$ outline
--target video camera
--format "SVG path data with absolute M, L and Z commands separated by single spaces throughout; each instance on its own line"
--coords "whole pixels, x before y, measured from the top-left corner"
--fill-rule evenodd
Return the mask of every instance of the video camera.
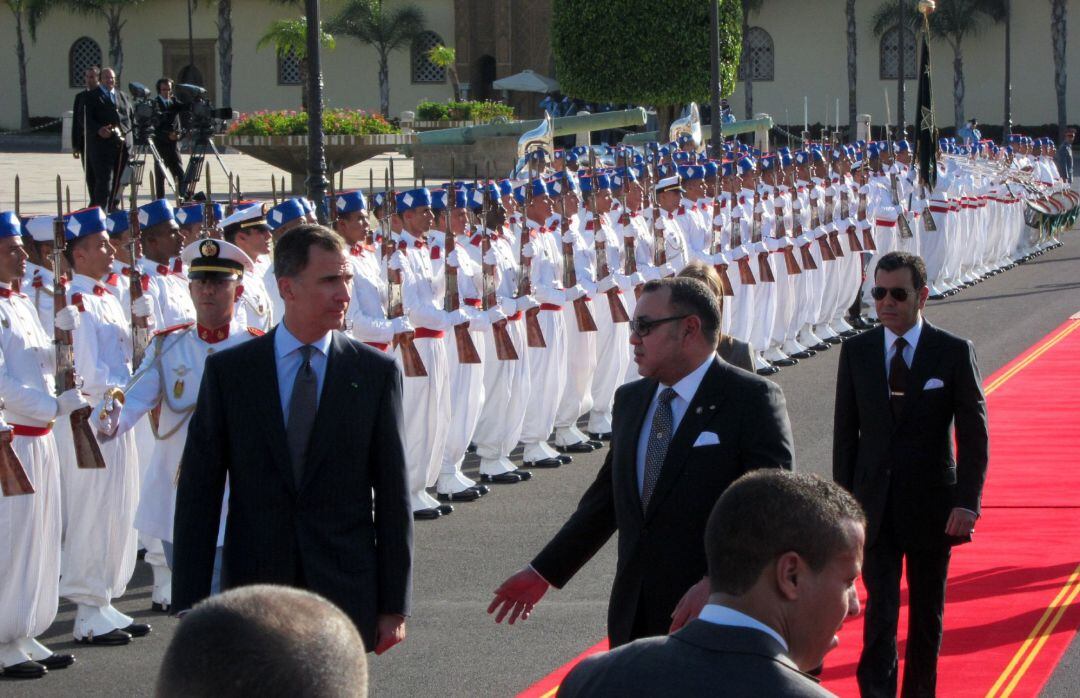
M 177 105 L 177 111 L 185 122 L 194 139 L 195 143 L 207 143 L 215 133 L 224 132 L 227 121 L 238 118 L 238 113 L 229 108 L 213 108 L 212 104 L 208 98 L 206 89 L 196 85 L 180 83 L 175 85 L 174 92 Z
M 158 126 L 162 114 L 149 88 L 139 82 L 130 82 L 128 88 L 133 100 L 133 112 L 134 116 L 133 131 L 134 144 L 146 144 Z

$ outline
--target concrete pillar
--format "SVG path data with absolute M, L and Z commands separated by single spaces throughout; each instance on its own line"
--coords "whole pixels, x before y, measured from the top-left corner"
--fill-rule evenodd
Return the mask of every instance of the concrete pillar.
M 71 153 L 73 150 L 72 140 L 73 126 L 73 111 L 68 110 L 62 113 L 62 128 L 61 153 Z
M 867 114 L 859 114 L 856 121 L 857 127 L 856 136 L 856 140 L 861 140 L 868 141 L 872 140 L 870 133 L 871 133 L 871 115 Z
M 764 126 L 758 126 L 754 132 L 754 136 L 755 148 L 764 153 L 769 151 L 769 129 Z M 764 113 L 759 113 L 754 116 L 755 119 L 760 120 L 764 119 L 766 120 L 770 118 L 768 114 Z
M 586 146 L 591 145 L 591 133 L 588 129 L 584 131 L 575 133 L 575 145 L 580 146 L 584 145 Z M 587 110 L 582 110 L 577 112 L 577 115 L 588 115 L 591 113 Z

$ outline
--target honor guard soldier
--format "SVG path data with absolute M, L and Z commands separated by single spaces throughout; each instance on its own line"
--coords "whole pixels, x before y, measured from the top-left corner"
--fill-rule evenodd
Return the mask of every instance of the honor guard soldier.
M 147 635 L 151 629 L 112 607 L 112 599 L 122 596 L 134 570 L 136 558 L 136 533 L 133 523 L 139 488 L 139 461 L 134 436 L 129 433 L 99 445 L 105 469 L 76 468 L 74 451 L 61 449 L 66 531 L 62 562 L 60 594 L 77 604 L 74 631 L 75 641 L 105 645 L 127 644 L 131 638 Z M 69 289 L 68 302 L 80 310 L 79 326 L 73 332 L 75 370 L 82 379 L 81 391 L 92 403 L 100 402 L 110 389 L 126 385 L 131 378 L 132 342 L 130 328 L 116 296 L 100 280 L 111 268 L 115 253 L 105 231 L 105 215 L 99 207 L 73 212 L 66 222 L 66 247 L 63 254 L 74 273 Z M 153 303 L 147 294 L 134 303 L 133 312 L 139 317 L 153 317 Z
M 130 315 L 130 285 L 131 273 L 130 238 L 131 232 L 129 220 L 130 216 L 128 210 L 118 210 L 107 215 L 106 226 L 110 241 L 114 248 L 115 254 L 111 270 L 102 280 L 117 297 L 125 311 Z M 144 286 L 149 282 L 148 277 L 144 277 Z
M 246 275 L 243 284 L 243 294 L 237 302 L 236 317 L 241 324 L 267 331 L 272 328 L 283 311 L 283 305 L 276 307 L 281 303 L 270 257 L 272 229 L 263 213 L 261 204 L 237 210 L 221 221 L 223 239 L 241 249 L 253 262 L 255 269 L 253 273 Z M 302 211 L 297 204 L 294 209 L 302 217 Z
M 52 266 L 52 259 L 55 217 L 47 215 L 37 215 L 29 218 L 24 225 L 23 243 L 25 251 L 29 257 L 22 285 L 23 289 L 35 308 L 42 326 L 46 333 L 51 336 L 53 329 L 53 286 L 55 282 Z M 61 283 L 66 283 L 65 279 L 61 278 Z
M 172 540 L 178 468 L 186 439 L 189 420 L 195 406 L 206 357 L 263 334 L 262 330 L 241 325 L 234 316 L 243 276 L 254 272 L 253 262 L 240 248 L 221 240 L 203 239 L 184 247 L 182 258 L 188 267 L 189 295 L 196 309 L 196 319 L 157 331 L 147 350 L 143 365 L 124 391 L 107 395 L 95 409 L 95 425 L 104 441 L 120 438 L 153 409 L 161 405 L 154 432 L 155 443 L 141 488 L 135 526 L 142 535 L 162 540 L 167 566 L 161 571 L 155 568 L 154 610 L 168 612 L 171 599 Z M 213 594 L 219 590 L 220 561 L 228 499 L 226 486 L 218 535 Z
M 149 279 L 147 291 L 153 298 L 156 312 L 155 325 L 161 328 L 192 321 L 195 317 L 195 310 L 186 283 L 173 261 L 182 251 L 182 239 L 170 204 L 163 198 L 139 207 L 137 213 L 140 230 L 143 256 L 138 262 L 142 274 Z
M 55 654 L 34 638 L 48 630 L 57 613 L 61 539 L 61 496 L 59 458 L 52 428 L 55 421 L 88 404 L 76 388 L 55 396 L 53 339 L 44 332 L 30 299 L 12 287 L 24 275 L 26 255 L 22 246 L 20 222 L 13 212 L 1 212 L 0 217 L 0 396 L 0 446 L 8 451 L 0 465 L 4 491 L 0 492 L 0 530 L 5 531 L 0 542 L 0 579 L 0 675 L 6 678 L 39 678 L 49 670 L 63 668 L 75 661 L 71 655 Z M 78 310 L 67 307 L 56 321 L 67 330 L 78 326 Z

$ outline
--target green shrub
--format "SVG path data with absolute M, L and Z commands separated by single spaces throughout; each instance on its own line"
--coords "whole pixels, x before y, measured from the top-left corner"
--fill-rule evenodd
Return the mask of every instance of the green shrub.
M 439 102 L 424 101 L 418 104 L 416 114 L 417 119 L 421 121 L 473 121 L 479 123 L 488 123 L 499 117 L 511 120 L 515 118 L 514 108 L 501 102 L 485 101 Z
M 230 127 L 228 131 L 229 135 L 260 136 L 308 135 L 308 115 L 305 111 L 261 111 L 242 115 Z M 390 123 L 379 113 L 371 113 L 361 110 L 334 109 L 323 111 L 323 130 L 326 135 L 362 135 L 399 133 L 400 129 Z

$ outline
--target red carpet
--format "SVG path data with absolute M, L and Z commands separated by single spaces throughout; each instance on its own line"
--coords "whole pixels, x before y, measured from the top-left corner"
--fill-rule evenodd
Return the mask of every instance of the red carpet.
M 1080 344 L 1080 314 L 1068 321 L 985 381 L 990 420 L 991 445 L 990 470 L 974 543 L 956 548 L 950 568 L 944 636 L 939 669 L 938 695 L 953 697 L 1037 696 L 1080 626 L 1080 539 L 1075 530 L 1080 502 Z M 855 669 L 861 645 L 862 619 L 857 617 L 842 628 L 839 647 L 827 657 L 823 685 L 841 697 L 858 696 Z M 553 696 L 563 676 L 582 658 L 606 648 L 604 640 L 519 695 L 533 697 Z M 902 609 L 899 634 L 902 672 L 906 614 Z

